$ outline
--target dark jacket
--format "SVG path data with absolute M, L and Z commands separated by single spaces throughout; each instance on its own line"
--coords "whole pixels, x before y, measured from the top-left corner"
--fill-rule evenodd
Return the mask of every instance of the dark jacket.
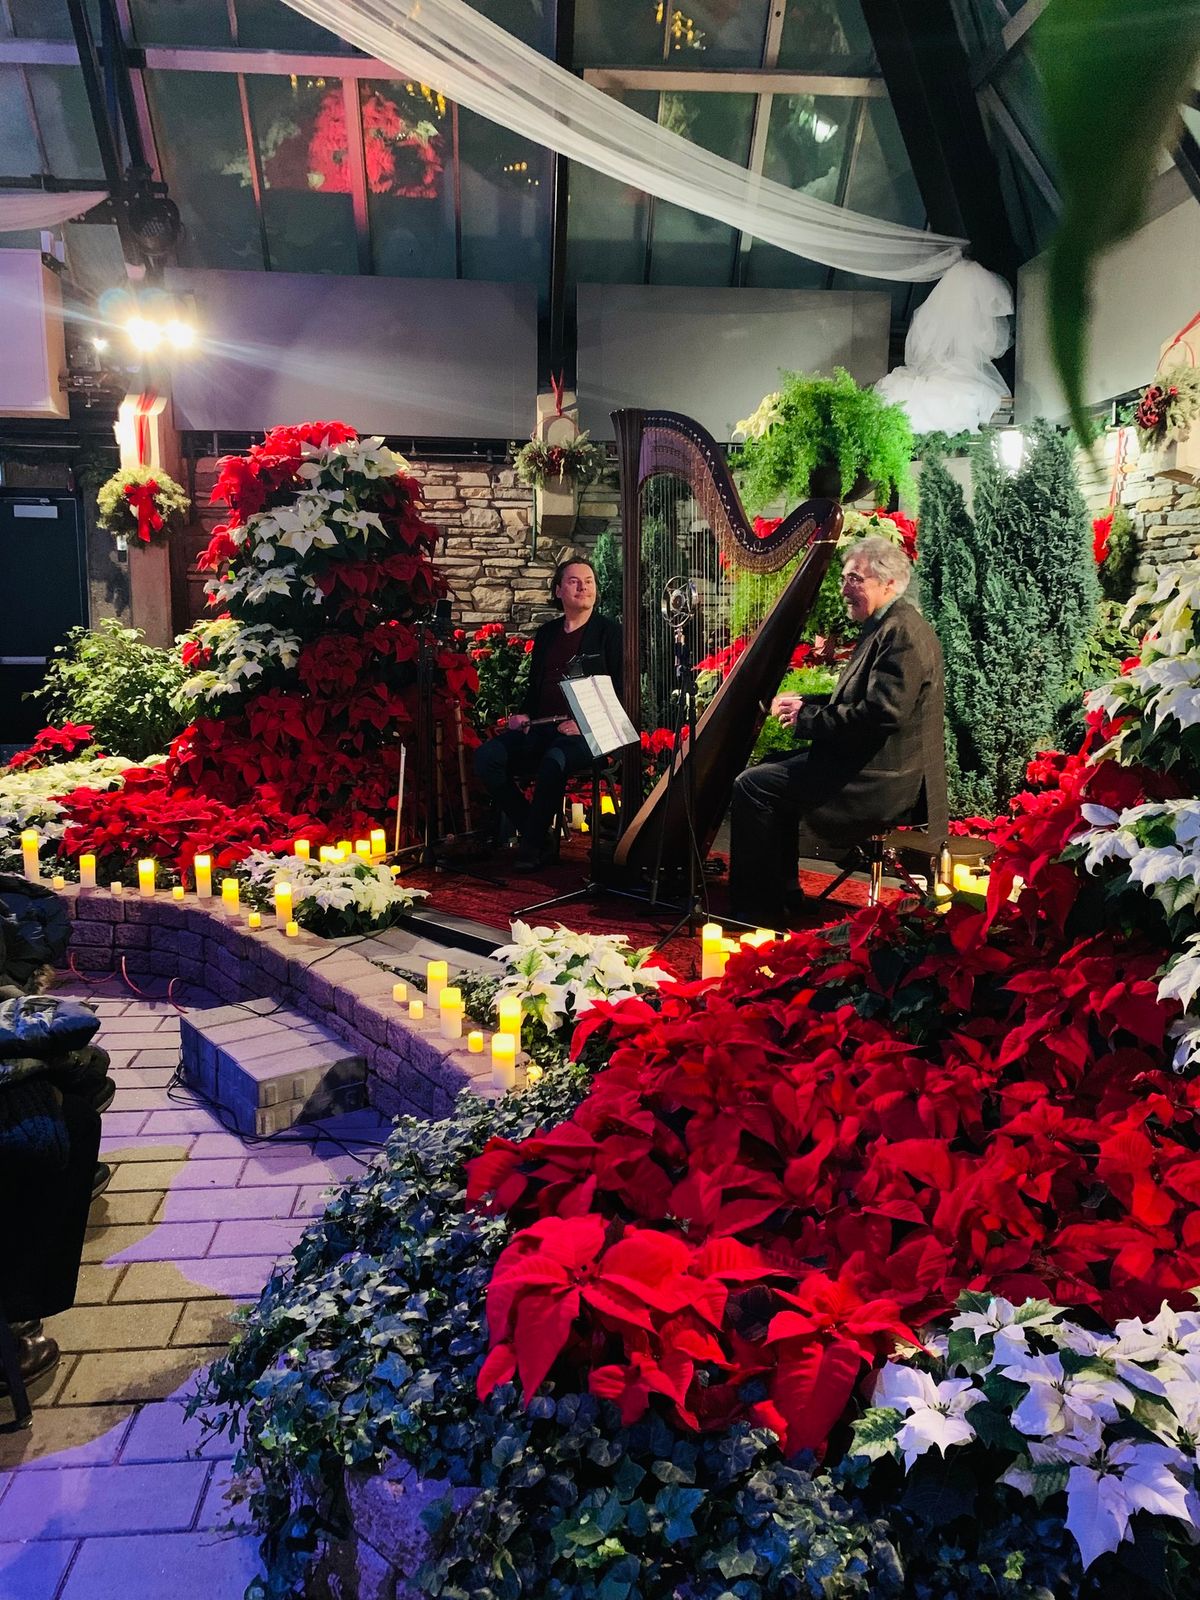
M 622 692 L 622 638 L 620 626 L 594 609 L 583 629 L 579 652 L 575 659 L 575 666 L 583 676 L 606 675 L 611 678 L 618 694 Z M 535 716 L 540 703 L 548 651 L 551 640 L 563 630 L 564 619 L 560 617 L 547 622 L 537 630 L 531 655 L 529 681 L 522 710 L 526 715 Z
M 902 597 L 893 603 L 878 623 L 868 621 L 828 703 L 803 706 L 793 727 L 797 738 L 812 740 L 812 756 L 827 764 L 837 790 L 838 809 L 848 823 L 896 822 L 917 805 L 926 783 L 931 824 L 943 821 L 936 813 L 944 807 L 944 689 L 942 652 L 935 633 L 914 606 Z

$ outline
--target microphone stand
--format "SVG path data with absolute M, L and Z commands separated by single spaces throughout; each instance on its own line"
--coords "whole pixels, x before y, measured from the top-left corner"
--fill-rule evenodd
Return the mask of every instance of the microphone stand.
M 702 871 L 695 831 L 695 762 L 682 760 L 685 749 L 689 754 L 694 750 L 696 715 L 696 680 L 687 628 L 694 615 L 692 610 L 676 610 L 668 619 L 673 630 L 677 700 L 669 772 L 649 901 L 652 908 L 658 904 L 658 894 L 672 789 L 678 779 L 683 783 L 683 809 L 689 837 L 687 898 L 681 915 L 669 931 L 660 937 L 653 948 L 661 948 L 685 926 L 691 934 L 697 924 L 697 907 L 700 901 L 700 877 Z

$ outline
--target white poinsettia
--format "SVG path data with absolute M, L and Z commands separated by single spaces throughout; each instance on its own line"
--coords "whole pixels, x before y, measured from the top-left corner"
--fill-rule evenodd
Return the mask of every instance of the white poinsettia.
M 581 1015 L 597 1000 L 619 1001 L 673 980 L 668 972 L 647 964 L 650 950 L 630 950 L 625 936 L 577 934 L 565 928 L 532 927 L 517 920 L 511 926 L 512 942 L 494 953 L 511 968 L 500 986 L 500 994 L 518 994 L 527 1013 L 539 1019 L 551 1033 Z
M 155 765 L 166 758 L 157 755 L 137 764 L 123 757 L 104 756 L 93 760 L 82 759 L 52 764 L 42 768 L 0 772 L 0 861 L 7 870 L 15 867 L 21 856 L 20 833 L 29 827 L 38 831 L 42 845 L 56 845 L 65 832 L 64 813 L 58 799 L 81 787 L 108 790 L 121 786 L 126 772 L 136 765 L 143 767 Z
M 1136 1398 L 1124 1383 L 1102 1371 L 1067 1371 L 1059 1354 L 1033 1355 L 1026 1353 L 1007 1358 L 999 1369 L 1005 1377 L 1028 1386 L 1027 1394 L 1014 1408 L 1011 1415 L 1012 1426 L 1027 1436 L 1041 1438 L 1057 1434 L 1093 1435 L 1105 1424 L 1116 1420 L 1122 1409 L 1132 1412 Z
M 880 1373 L 872 1397 L 874 1406 L 896 1410 L 904 1420 L 896 1435 L 896 1443 L 909 1470 L 918 1457 L 935 1446 L 943 1454 L 952 1445 L 968 1443 L 976 1437 L 965 1413 L 985 1398 L 970 1379 L 948 1379 L 938 1383 L 929 1373 L 898 1364 L 887 1364 Z
M 425 891 L 412 889 L 395 878 L 387 865 L 354 856 L 338 862 L 307 861 L 294 856 L 281 856 L 254 850 L 239 865 L 247 885 L 269 892 L 281 878 L 292 885 L 294 916 L 302 925 L 312 920 L 315 912 L 351 913 L 354 921 L 369 924 L 385 920 L 428 896 Z
M 1067 1528 L 1076 1539 L 1085 1570 L 1103 1553 L 1114 1551 L 1129 1535 L 1130 1519 L 1139 1511 L 1173 1518 L 1194 1528 L 1193 1514 L 1186 1487 L 1178 1474 L 1188 1469 L 1179 1453 L 1163 1445 L 1124 1439 L 1103 1447 L 1070 1468 L 1067 1484 Z
M 268 519 L 254 528 L 255 537 L 262 543 L 269 537 L 271 543 L 293 550 L 300 556 L 307 555 L 312 548 L 333 548 L 339 543 L 340 535 L 332 520 L 335 497 L 324 493 L 300 493 L 291 504 L 280 507 L 267 515 Z

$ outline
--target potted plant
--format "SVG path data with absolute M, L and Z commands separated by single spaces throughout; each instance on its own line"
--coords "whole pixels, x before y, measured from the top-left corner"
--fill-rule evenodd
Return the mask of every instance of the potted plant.
M 580 489 L 595 479 L 603 469 L 606 457 L 603 447 L 589 442 L 586 431 L 553 441 L 535 436 L 518 449 L 513 445 L 513 464 L 519 479 L 525 485 L 540 489 L 548 487 L 561 488 L 571 485 Z
M 1160 372 L 1142 393 L 1134 409 L 1133 420 L 1141 449 L 1153 454 L 1152 471 L 1157 475 L 1189 484 L 1200 478 L 1200 430 L 1195 426 L 1200 417 L 1200 369 L 1184 365 L 1178 365 Z
M 782 498 L 790 504 L 816 497 L 855 501 L 874 487 L 880 500 L 908 483 L 914 437 L 904 408 L 884 401 L 874 390 L 861 388 L 845 370 L 838 367 L 831 377 L 786 372 L 781 390 L 767 396 L 754 414 L 737 425 L 735 432 L 746 439 L 737 464 L 746 502 L 752 510 Z

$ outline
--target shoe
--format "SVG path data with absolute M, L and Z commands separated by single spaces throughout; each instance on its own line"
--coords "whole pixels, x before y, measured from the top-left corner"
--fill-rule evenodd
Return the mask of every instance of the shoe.
M 35 1335 L 28 1335 L 18 1340 L 18 1366 L 23 1381 L 28 1385 L 52 1371 L 58 1364 L 60 1357 L 59 1347 L 53 1339 L 40 1333 Z M 0 1374 L 0 1395 L 9 1395 L 9 1385 Z
M 108 1109 L 114 1099 L 116 1091 L 115 1080 L 111 1077 L 106 1077 L 103 1083 L 97 1091 L 93 1101 L 93 1108 L 98 1113 L 102 1113 Z
M 25 1321 L 9 1323 L 11 1331 L 18 1340 L 38 1335 L 42 1332 L 42 1323 L 40 1319 L 33 1319 Z
M 522 873 L 534 872 L 547 865 L 557 864 L 559 860 L 559 841 L 557 835 L 547 835 L 539 844 L 521 840 L 513 866 L 515 871 Z
M 107 1163 L 99 1162 L 96 1167 L 94 1175 L 91 1196 L 93 1202 L 107 1189 L 112 1177 L 112 1169 Z

